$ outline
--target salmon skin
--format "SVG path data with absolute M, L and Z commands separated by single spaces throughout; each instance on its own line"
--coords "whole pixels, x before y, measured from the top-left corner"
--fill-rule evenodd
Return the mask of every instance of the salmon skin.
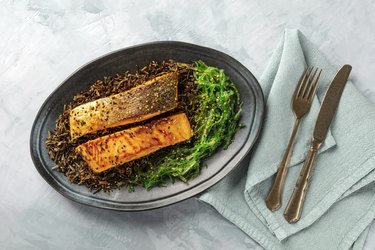
M 150 123 L 144 125 L 138 126 L 124 130 L 92 140 L 91 140 L 76 147 L 76 152 L 80 153 L 87 164 L 95 173 L 99 173 L 103 171 L 111 168 L 142 157 L 154 152 L 162 148 L 176 144 L 189 139 L 194 135 L 187 117 L 185 113 L 180 113 L 156 120 Z
M 162 113 L 172 110 L 178 106 L 178 73 L 172 72 L 157 77 L 127 91 L 80 105 L 71 110 L 69 119 L 70 123 L 70 132 L 72 140 L 84 135 L 108 128 L 129 124 L 149 119 Z

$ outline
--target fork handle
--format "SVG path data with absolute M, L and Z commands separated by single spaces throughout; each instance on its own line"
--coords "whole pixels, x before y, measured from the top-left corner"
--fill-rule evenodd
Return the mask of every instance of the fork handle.
M 275 211 L 281 207 L 282 193 L 284 186 L 285 179 L 288 169 L 289 162 L 291 157 L 296 136 L 300 122 L 300 119 L 296 118 L 294 124 L 293 130 L 286 150 L 284 154 L 283 158 L 280 164 L 273 184 L 270 190 L 266 199 L 266 205 L 271 211 Z
M 284 216 L 286 220 L 290 223 L 295 223 L 300 219 L 304 202 L 306 195 L 308 186 L 310 182 L 313 168 L 315 159 L 319 148 L 320 148 L 321 143 L 317 142 L 313 139 L 306 159 L 303 167 L 301 171 L 290 199 L 286 208 L 284 212 Z

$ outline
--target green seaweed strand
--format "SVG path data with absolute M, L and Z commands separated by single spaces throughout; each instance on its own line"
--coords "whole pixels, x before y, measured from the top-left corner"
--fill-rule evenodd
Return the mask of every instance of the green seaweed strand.
M 162 186 L 177 179 L 179 179 L 185 182 L 199 174 L 202 160 L 211 156 L 222 144 L 225 150 L 231 143 L 234 135 L 241 126 L 238 122 L 242 111 L 242 105 L 238 90 L 233 82 L 227 77 L 222 69 L 208 66 L 203 61 L 197 61 L 193 68 L 195 80 L 195 85 L 192 115 L 194 136 L 191 143 L 180 147 L 175 147 L 165 156 L 153 163 L 150 169 L 138 176 L 139 180 L 145 188 L 149 189 L 155 186 Z

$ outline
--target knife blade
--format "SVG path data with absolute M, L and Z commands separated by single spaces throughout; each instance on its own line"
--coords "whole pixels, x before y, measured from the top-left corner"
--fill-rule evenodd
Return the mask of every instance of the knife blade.
M 288 204 L 284 212 L 285 219 L 290 223 L 295 223 L 300 219 L 304 202 L 306 196 L 308 185 L 311 179 L 312 171 L 315 159 L 318 151 L 325 139 L 336 112 L 342 94 L 348 78 L 352 68 L 350 65 L 344 65 L 338 72 L 330 84 L 328 89 L 325 95 L 318 115 L 313 133 L 311 144 L 308 154 Z
M 352 68 L 350 65 L 344 65 L 338 72 L 332 81 L 326 93 L 321 106 L 316 122 L 313 134 L 313 137 L 318 141 L 323 142 L 326 137 L 328 131 L 337 109 L 343 91 Z

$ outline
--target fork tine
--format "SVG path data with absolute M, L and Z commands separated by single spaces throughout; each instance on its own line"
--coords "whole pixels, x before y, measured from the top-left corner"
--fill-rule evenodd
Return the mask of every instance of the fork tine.
M 314 79 L 316 74 L 318 70 L 318 68 L 316 68 L 313 75 L 311 77 L 311 73 L 309 79 L 309 83 L 304 92 L 302 98 L 304 99 L 308 99 L 309 94 L 314 84 Z
M 305 71 L 303 75 L 302 75 L 298 84 L 299 84 L 298 91 L 296 93 L 296 97 L 301 96 L 302 89 L 304 89 L 306 83 L 306 79 L 308 79 L 310 70 L 311 70 L 309 66 Z
M 304 93 L 306 93 L 306 89 L 309 85 L 311 72 L 313 71 L 314 67 L 312 66 L 309 70 L 306 76 L 307 77 L 304 77 L 300 91 L 298 93 L 298 97 L 303 98 Z
M 307 98 L 308 96 L 308 101 L 310 102 L 312 101 L 315 94 L 318 83 L 318 81 L 320 77 L 322 70 L 321 68 L 316 78 L 314 83 L 312 85 L 311 90 L 310 88 Z
M 301 88 L 302 82 L 308 70 L 308 68 L 306 68 L 303 73 L 300 77 L 299 82 L 298 80 L 297 86 L 294 93 L 294 97 L 297 96 L 298 96 L 298 94 Z

